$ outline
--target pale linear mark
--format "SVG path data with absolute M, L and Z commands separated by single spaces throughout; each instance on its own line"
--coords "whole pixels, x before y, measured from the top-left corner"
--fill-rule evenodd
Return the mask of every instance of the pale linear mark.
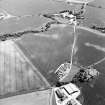
M 4 41 L 14 39 L 14 40 L 19 38 L 23 36 L 25 33 L 25 35 L 28 34 L 32 34 L 38 36 L 38 35 L 42 37 L 47 37 L 45 38 L 50 37 L 56 39 L 59 37 L 56 35 L 48 36 L 47 34 L 46 36 L 41 34 L 41 35 L 38 33 L 42 33 L 48 31 L 49 28 L 51 28 L 52 22 L 50 23 L 51 22 L 48 23 L 43 27 L 40 26 L 40 27 L 33 29 L 29 28 L 31 29 L 27 29 L 20 31 L 12 33 L 0 33 L 0 41 Z M 55 24 L 54 22 L 53 24 Z
M 12 37 L 16 36 L 14 37 L 19 37 L 24 34 L 29 33 L 37 33 L 45 31 L 48 31 L 46 29 L 50 28 L 50 26 L 51 24 L 55 24 L 55 22 L 51 23 L 50 23 L 51 22 L 47 23 L 46 27 L 47 26 L 45 30 L 42 29 L 41 31 L 34 31 L 36 30 L 32 31 L 34 30 L 29 30 L 21 32 L 19 32 L 11 34 L 4 34 L 0 36 L 3 40 L 7 40 L 5 39 L 9 36 Z M 72 48 L 71 60 L 71 64 L 72 66 L 72 61 L 73 57 L 74 49 L 76 41 L 77 36 L 76 38 L 74 34 L 74 40 Z M 6 19 L 13 17 L 17 17 L 18 16 L 14 16 L 9 14 L 4 10 L 5 14 L 7 14 L 7 17 L 3 18 Z M 76 27 L 74 25 L 74 32 L 75 34 L 75 29 Z M 26 15 L 29 16 L 34 16 L 32 15 Z M 20 18 L 19 15 L 18 17 Z M 25 17 L 27 16 L 22 16 Z
M 76 64 L 76 66 L 80 67 L 80 68 L 83 68 L 83 69 L 89 69 L 90 68 L 90 69 L 93 68 L 95 66 L 105 61 L 105 57 L 102 58 L 97 61 L 85 67 L 83 65 L 80 65 L 79 63 L 78 64 Z M 88 46 L 88 47 L 95 47 L 97 49 L 101 51 L 105 52 L 105 48 L 103 48 L 101 46 L 95 45 L 94 44 L 90 44 L 90 43 L 85 43 L 86 46 Z M 105 74 L 100 72 L 98 73 L 102 75 L 105 76 Z M 104 50 L 103 50 L 104 49 Z M 75 64 L 74 64 L 75 65 Z
M 34 14 L 29 15 L 29 14 L 21 16 L 16 16 L 9 13 L 5 10 L 1 8 L 0 8 L 2 11 L 0 14 L 0 20 L 2 21 L 12 18 L 17 18 L 15 19 L 20 20 L 22 18 L 30 17 L 34 17 L 36 15 Z
M 42 37 L 47 38 L 58 39 L 59 37 L 59 35 L 57 34 L 47 35 L 49 34 L 43 34 L 39 33 L 41 34 L 34 34 L 34 36 Z
M 60 2 L 64 2 L 71 5 L 75 4 L 79 5 L 83 5 L 82 4 L 86 6 L 94 8 L 103 9 L 104 11 L 105 7 L 101 6 L 102 5 L 98 5 L 90 4 L 90 3 L 95 1 L 97 0 L 83 0 L 85 1 L 81 0 L 83 1 L 79 0 L 53 0 L 51 1 Z
M 84 44 L 86 45 L 84 46 L 91 47 L 92 47 L 100 51 L 105 52 L 105 48 L 101 46 L 95 44 L 89 43 L 88 42 Z
M 2 42 L 3 41 L 13 38 L 11 39 L 15 38 L 14 39 L 19 37 L 23 35 L 23 34 L 32 33 L 36 33 L 48 31 L 49 28 L 51 28 L 51 25 L 54 24 L 64 24 L 62 22 L 56 21 L 51 21 L 53 22 L 49 22 L 46 24 L 45 25 L 43 28 L 42 26 L 40 30 L 35 30 L 37 31 L 33 30 L 28 30 L 24 31 L 24 30 L 20 32 L 17 32 L 9 34 L 10 33 L 5 34 L 1 34 L 0 38 Z M 18 19 L 22 18 L 23 17 L 29 17 L 27 16 L 32 17 L 36 15 L 30 15 L 16 16 L 12 15 L 8 13 L 6 12 L 8 11 L 3 10 L 5 14 L 6 16 L 7 14 L 7 17 L 1 16 L 2 21 L 4 18 L 4 20 L 7 19 L 14 17 Z M 81 8 L 82 12 L 84 9 L 84 4 Z M 79 14 L 81 14 L 80 12 Z M 78 13 L 77 14 L 78 16 Z M 3 15 L 3 14 L 2 13 L 2 15 Z
M 77 23 L 75 21 L 74 23 L 74 39 L 72 47 L 72 49 L 70 61 L 71 62 L 70 65 L 70 71 L 73 63 L 73 61 L 74 51 L 77 39 L 76 28 Z
M 89 43 L 85 43 L 85 45 L 89 47 L 93 47 L 100 51 L 101 51 L 105 52 L 105 48 L 102 47 L 98 45 L 96 45 Z M 88 66 L 88 67 L 92 67 L 96 65 L 101 63 L 101 62 L 105 61 L 105 57 L 96 62 Z
M 97 65 L 103 62 L 104 60 L 105 62 L 105 57 L 96 62 L 88 66 L 89 68 Z
M 87 4 L 96 0 L 83 0 L 85 1 L 77 0 L 65 0 L 67 1 L 61 0 L 54 0 L 56 1 L 67 2 L 72 3 L 76 4 L 74 3 L 81 4 L 82 4 L 81 9 L 84 9 L 85 11 L 85 7 L 88 6 L 95 8 L 104 9 L 105 9 L 104 7 L 100 6 L 93 5 L 91 4 Z M 16 16 L 9 13 L 5 10 L 1 8 L 0 9 L 5 13 L 0 13 L 1 17 L 0 15 L 0 20 L 4 20 L 12 18 L 16 18 L 18 20 L 22 18 L 31 17 L 37 16 L 34 14 L 29 14 L 21 16 Z
M 73 5 L 74 4 L 87 4 L 96 0 L 53 0 L 51 1 L 61 2 L 65 2 L 65 3 Z
M 45 14 L 41 15 L 47 18 L 49 18 L 54 21 L 50 22 L 49 22 L 45 25 L 46 29 L 44 30 L 48 30 L 50 28 L 51 24 L 58 24 L 56 23 L 61 24 L 66 24 L 71 25 L 71 23 L 74 27 L 73 26 L 74 30 L 74 41 L 73 42 L 71 55 L 70 62 L 71 62 L 70 65 L 70 70 L 71 70 L 73 59 L 74 52 L 75 46 L 77 39 L 77 37 L 75 33 L 78 20 L 77 22 L 77 16 L 79 16 L 84 13 L 83 9 L 84 11 L 84 5 L 81 9 L 81 11 L 77 13 L 73 13 L 73 12 L 68 10 L 64 11 L 60 11 L 59 13 L 49 14 Z M 61 18 L 65 20 L 67 19 L 69 21 L 65 21 L 63 22 L 58 18 Z
M 0 8 L 3 12 L 0 13 L 0 18 L 1 20 L 5 20 L 11 18 L 16 18 L 17 16 L 12 15 L 5 10 Z

